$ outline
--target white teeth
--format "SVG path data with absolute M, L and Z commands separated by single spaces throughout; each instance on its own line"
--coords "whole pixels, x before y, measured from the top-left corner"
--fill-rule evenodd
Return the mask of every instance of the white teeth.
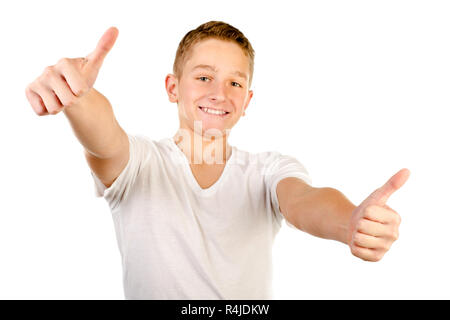
M 226 113 L 225 111 L 221 111 L 205 108 L 207 107 L 201 107 L 202 110 L 210 114 L 221 115 L 227 114 Z

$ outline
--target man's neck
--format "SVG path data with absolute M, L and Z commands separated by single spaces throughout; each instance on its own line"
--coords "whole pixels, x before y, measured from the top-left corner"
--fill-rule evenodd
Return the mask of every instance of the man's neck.
M 231 155 L 231 147 L 227 142 L 228 135 L 216 136 L 205 136 L 191 130 L 180 128 L 173 138 L 174 141 L 181 150 L 186 155 L 190 165 L 194 165 L 201 166 L 225 164 Z

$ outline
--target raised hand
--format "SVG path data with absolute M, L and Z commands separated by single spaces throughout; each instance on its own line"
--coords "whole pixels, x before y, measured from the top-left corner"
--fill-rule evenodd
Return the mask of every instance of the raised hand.
M 44 71 L 38 78 L 28 85 L 25 91 L 26 96 L 36 114 L 40 116 L 51 114 L 54 115 L 60 112 L 66 107 L 75 106 L 82 96 L 86 94 L 94 85 L 100 69 L 106 56 L 113 46 L 118 36 L 118 29 L 114 27 L 110 27 L 103 35 L 99 41 L 95 50 L 84 58 L 63 58 L 58 61 L 56 65 L 46 67 Z
M 350 223 L 348 237 L 348 241 L 352 254 L 366 261 L 379 261 L 390 248 L 394 241 L 398 239 L 399 235 L 400 215 L 388 206 L 386 204 L 388 198 L 406 182 L 409 177 L 410 173 L 408 169 L 402 169 L 388 180 L 383 186 L 376 190 L 367 198 L 353 211 Z

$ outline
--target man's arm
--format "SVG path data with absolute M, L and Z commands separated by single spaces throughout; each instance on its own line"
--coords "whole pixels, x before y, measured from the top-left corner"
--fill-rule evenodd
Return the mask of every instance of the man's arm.
M 127 164 L 129 157 L 129 143 L 127 135 L 115 119 L 111 105 L 105 97 L 93 88 L 96 79 L 104 59 L 113 46 L 118 35 L 118 30 L 113 27 L 107 30 L 101 38 L 93 52 L 84 58 L 71 59 L 67 58 L 60 59 L 56 65 L 47 67 L 42 74 L 26 88 L 25 93 L 34 111 L 40 116 L 55 115 L 63 110 L 77 138 L 84 148 L 87 161 L 91 169 L 107 187 L 111 185 Z
M 125 167 L 129 159 L 129 143 L 127 134 L 120 126 L 114 116 L 111 104 L 103 95 L 93 88 L 89 92 L 82 97 L 77 105 L 64 108 L 63 111 L 69 122 L 75 135 L 79 141 L 84 147 L 84 153 L 88 164 L 91 169 L 106 187 L 110 187 Z
M 340 191 L 332 188 L 314 188 L 308 185 L 300 179 L 294 178 L 285 178 L 278 183 L 276 191 L 281 210 L 287 221 L 299 229 L 322 238 L 336 240 L 349 245 L 352 254 L 366 261 L 379 261 L 390 248 L 393 242 L 397 240 L 399 233 L 400 217 L 398 213 L 386 205 L 388 198 L 406 182 L 410 174 L 409 169 L 402 169 L 393 176 L 381 187 L 377 189 L 371 194 L 358 206 L 353 205 Z
M 310 186 L 300 179 L 291 177 L 280 181 L 277 186 L 277 194 L 280 206 L 280 210 L 283 214 L 286 220 L 297 228 L 312 235 L 322 238 L 336 240 L 348 244 L 347 235 L 351 216 L 356 206 L 349 201 L 340 191 L 332 188 L 315 188 Z

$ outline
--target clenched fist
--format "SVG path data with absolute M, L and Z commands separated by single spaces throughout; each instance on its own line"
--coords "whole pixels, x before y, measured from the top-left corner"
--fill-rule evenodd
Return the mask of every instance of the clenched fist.
M 409 177 L 410 173 L 408 169 L 402 169 L 388 180 L 382 187 L 376 190 L 357 207 L 355 209 L 352 214 L 348 237 L 348 241 L 352 254 L 366 261 L 379 261 L 390 248 L 394 241 L 398 239 L 399 233 L 400 217 L 398 213 L 386 205 L 388 198 L 406 182 Z
M 26 96 L 36 114 L 40 116 L 51 114 L 53 115 L 58 113 L 67 107 L 76 105 L 80 98 L 88 92 L 93 86 L 104 59 L 113 46 L 118 35 L 118 29 L 114 27 L 110 27 L 103 35 L 99 41 L 95 50 L 84 58 L 61 58 L 56 65 L 46 67 L 43 73 L 38 78 L 28 85 L 25 91 Z

